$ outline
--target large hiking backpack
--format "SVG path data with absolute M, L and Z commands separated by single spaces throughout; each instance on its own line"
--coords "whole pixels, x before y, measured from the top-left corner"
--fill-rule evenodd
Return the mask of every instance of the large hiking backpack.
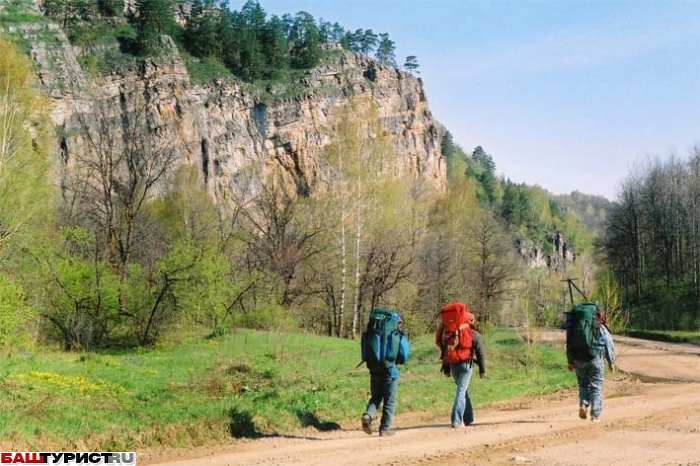
M 451 364 L 468 361 L 470 359 L 472 350 L 472 329 L 471 324 L 475 318 L 469 311 L 465 303 L 455 302 L 442 307 L 440 312 L 441 318 L 441 322 L 436 333 L 435 342 L 441 349 L 440 359 L 445 363 Z
M 596 302 L 585 302 L 575 306 L 566 313 L 566 348 L 568 361 L 574 360 L 589 361 L 594 359 L 601 354 L 602 349 L 598 344 L 601 332 L 601 324 L 597 315 L 599 310 Z
M 409 351 L 408 341 L 399 328 L 400 318 L 399 314 L 389 309 L 378 307 L 372 309 L 366 328 L 361 337 L 361 352 L 362 360 L 370 371 L 377 373 L 385 371 L 395 364 L 405 364 L 408 359 Z

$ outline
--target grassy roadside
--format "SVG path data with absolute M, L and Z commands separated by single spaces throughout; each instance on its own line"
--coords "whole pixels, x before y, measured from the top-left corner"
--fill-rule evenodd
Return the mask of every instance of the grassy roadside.
M 0 446 L 7 451 L 81 450 L 86 451 L 128 451 L 139 448 L 163 446 L 191 446 L 226 442 L 233 438 L 289 433 L 305 426 L 323 430 L 355 425 L 367 402 L 368 376 L 365 367 L 355 368 L 359 360 L 358 342 L 300 334 L 272 333 L 238 329 L 220 339 L 206 339 L 203 333 L 190 332 L 151 350 L 116 354 L 81 354 L 56 352 L 16 353 L 0 361 Z M 546 344 L 526 344 L 520 340 L 512 329 L 496 329 L 485 334 L 488 379 L 473 378 L 470 390 L 475 405 L 496 400 L 550 392 L 575 386 L 574 377 L 566 370 L 563 348 Z M 438 415 L 450 411 L 454 383 L 440 374 L 437 353 L 430 335 L 412 339 L 412 359 L 402 368 L 397 412 L 421 412 Z
M 671 331 L 637 330 L 632 330 L 627 332 L 627 336 L 631 337 L 644 339 L 664 342 L 693 344 L 694 345 L 700 346 L 700 332 L 680 331 Z

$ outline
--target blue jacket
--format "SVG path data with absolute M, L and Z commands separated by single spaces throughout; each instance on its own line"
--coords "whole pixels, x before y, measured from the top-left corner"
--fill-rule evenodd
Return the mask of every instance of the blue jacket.
M 603 325 L 601 325 L 601 330 L 599 338 L 597 344 L 602 349 L 601 353 L 607 362 L 609 366 L 615 365 L 615 348 L 613 340 L 611 335 L 607 328 Z

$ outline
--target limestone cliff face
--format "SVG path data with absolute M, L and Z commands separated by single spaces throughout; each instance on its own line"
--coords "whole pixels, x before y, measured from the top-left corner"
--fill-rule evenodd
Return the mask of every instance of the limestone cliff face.
M 547 252 L 541 247 L 535 246 L 531 240 L 519 239 L 515 242 L 518 251 L 521 256 L 531 268 L 538 267 L 545 268 L 562 273 L 566 273 L 567 265 L 575 261 L 576 256 L 573 250 L 561 233 L 556 233 L 547 236 L 548 247 L 552 252 Z
M 381 127 L 398 154 L 397 175 L 410 177 L 439 191 L 446 189 L 445 164 L 440 154 L 437 125 L 432 116 L 421 80 L 408 73 L 382 66 L 365 56 L 338 50 L 326 63 L 310 71 L 297 83 L 292 97 L 283 97 L 285 89 L 273 86 L 263 91 L 235 81 L 199 85 L 191 82 L 185 64 L 168 38 L 163 38 L 170 51 L 165 58 L 136 62 L 108 75 L 88 76 L 78 63 L 77 54 L 58 27 L 50 24 L 23 25 L 21 33 L 30 43 L 30 54 L 36 63 L 39 81 L 47 90 L 52 102 L 51 117 L 57 129 L 56 155 L 68 165 L 75 154 L 85 149 L 84 124 L 97 123 L 97 102 L 106 102 L 112 117 L 141 108 L 147 109 L 149 125 L 155 130 L 154 136 L 172 145 L 180 162 L 196 167 L 209 192 L 218 200 L 230 199 L 244 190 L 251 173 L 281 172 L 285 183 L 300 194 L 311 194 L 322 182 L 324 150 L 333 139 L 339 118 L 338 111 L 352 99 L 360 98 L 365 108 L 359 111 L 368 116 L 372 105 L 378 115 Z M 365 125 L 363 137 L 373 138 L 369 125 Z M 38 40 L 47 35 L 53 36 L 52 40 Z

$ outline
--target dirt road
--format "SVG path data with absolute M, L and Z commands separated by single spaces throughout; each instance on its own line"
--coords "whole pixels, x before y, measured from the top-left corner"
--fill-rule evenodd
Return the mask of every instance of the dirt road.
M 165 466 L 303 465 L 313 466 L 370 465 L 435 465 L 439 466 L 494 465 L 582 466 L 599 465 L 632 466 L 700 466 L 700 347 L 652 342 L 620 337 L 615 338 L 620 372 L 606 376 L 604 410 L 599 425 L 579 419 L 576 392 L 568 391 L 545 397 L 532 397 L 477 408 L 475 424 L 459 430 L 452 429 L 445 419 L 425 419 L 404 412 L 396 418 L 397 435 L 390 437 L 367 436 L 358 428 L 348 427 L 340 431 L 321 433 L 309 431 L 307 436 L 269 438 L 239 443 L 219 450 L 203 450 L 180 452 L 181 458 L 143 462 Z M 558 332 L 550 332 L 544 338 L 558 339 L 562 337 Z

